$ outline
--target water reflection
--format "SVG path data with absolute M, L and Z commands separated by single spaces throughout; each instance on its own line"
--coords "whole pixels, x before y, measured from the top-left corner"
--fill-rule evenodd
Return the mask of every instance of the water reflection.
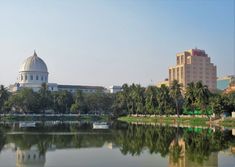
M 16 154 L 16 167 L 32 167 L 30 166 L 37 167 L 44 167 L 46 160 L 46 153 L 41 153 L 37 146 L 33 146 L 29 149 L 26 149 L 26 150 L 18 148 L 17 147 Z
M 134 157 L 143 155 L 147 151 L 148 155 L 155 155 L 168 161 L 168 166 L 171 167 L 208 166 L 215 167 L 219 166 L 219 154 L 222 150 L 223 155 L 232 156 L 234 161 L 235 149 L 235 141 L 234 130 L 227 130 L 223 131 L 219 129 L 214 130 L 210 129 L 187 128 L 160 126 L 138 125 L 131 125 L 119 123 L 113 123 L 109 129 L 93 129 L 92 124 L 86 123 L 76 123 L 70 124 L 66 123 L 48 124 L 37 123 L 35 128 L 23 128 L 16 124 L 13 125 L 9 124 L 2 125 L 0 129 L 0 151 L 5 150 L 10 147 L 16 155 L 16 167 L 33 167 L 46 166 L 47 157 L 47 153 L 57 150 L 72 149 L 80 150 L 87 149 L 96 149 L 100 148 L 107 152 L 107 149 L 118 149 L 124 157 L 130 155 Z M 113 164 L 111 163 L 106 165 L 109 166 Z
M 191 157 L 189 153 L 187 152 L 186 148 L 186 144 L 183 138 L 182 138 L 178 140 L 173 140 L 173 141 L 170 146 L 169 163 L 169 167 L 192 167 L 190 166 L 197 167 L 209 167 L 207 166 L 217 167 L 218 165 L 218 152 L 213 152 L 207 157 L 205 157 L 204 161 L 199 163 L 193 159 L 190 159 Z

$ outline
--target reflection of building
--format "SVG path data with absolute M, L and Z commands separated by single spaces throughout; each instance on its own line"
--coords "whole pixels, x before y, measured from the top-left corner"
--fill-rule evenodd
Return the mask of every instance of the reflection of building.
M 117 145 L 111 142 L 106 143 L 104 144 L 108 147 L 107 148 L 111 149 L 118 148 Z
M 179 143 L 176 143 L 176 142 L 174 139 L 170 145 L 170 152 L 171 152 L 171 150 L 172 152 L 175 144 L 176 144 L 179 144 L 177 145 L 181 148 L 179 156 L 177 162 L 175 162 L 174 158 L 171 153 L 170 153 L 169 159 L 169 167 L 186 167 L 185 162 L 186 161 L 185 158 L 186 157 L 185 154 L 185 141 L 184 143 L 183 139 L 179 139 L 178 142 Z
M 182 147 L 178 158 L 177 161 L 174 161 L 174 158 L 172 154 L 170 153 L 169 158 L 169 167 L 218 167 L 218 153 L 216 152 L 212 152 L 208 158 L 209 159 L 205 159 L 202 164 L 197 163 L 197 162 L 195 159 L 194 161 L 190 160 L 186 152 L 186 148 L 184 140 L 182 138 L 178 140 L 178 146 Z M 177 144 L 175 140 L 174 139 L 170 145 L 170 152 L 171 152 L 173 151 L 175 143 L 176 144 Z
M 18 148 L 17 147 L 16 156 L 16 167 L 44 167 L 46 160 L 46 155 L 44 154 L 40 154 L 40 151 L 39 151 L 37 146 L 33 146 L 28 150 L 22 150 Z
M 186 87 L 188 83 L 193 82 L 202 81 L 203 84 L 209 86 L 207 87 L 211 90 L 215 90 L 216 88 L 216 67 L 211 61 L 210 57 L 206 54 L 204 50 L 196 49 L 192 49 L 185 51 L 176 55 L 176 66 L 172 67 L 169 68 L 169 80 L 170 84 L 173 80 L 177 80 L 183 85 L 184 89 Z
M 48 89 L 51 91 L 56 91 L 65 90 L 70 92 L 73 93 L 79 90 L 85 93 L 104 92 L 107 90 L 103 87 L 99 86 L 91 86 L 71 85 L 59 85 L 55 83 L 48 83 L 48 76 L 49 74 L 47 66 L 45 62 L 34 52 L 34 54 L 26 59 L 22 64 L 20 68 L 17 83 L 14 84 L 9 86 L 9 91 L 14 92 L 23 88 L 28 87 L 26 88 L 31 88 L 35 91 L 39 91 L 41 87 L 42 83 L 46 83 L 48 85 Z

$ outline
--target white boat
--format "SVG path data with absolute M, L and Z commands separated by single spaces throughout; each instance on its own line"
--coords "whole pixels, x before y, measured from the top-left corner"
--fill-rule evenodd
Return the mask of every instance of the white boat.
M 93 123 L 93 129 L 109 129 L 109 127 L 108 123 L 104 122 L 99 122 L 101 123 Z
M 25 128 L 32 127 L 36 127 L 36 123 L 34 122 L 20 122 L 19 125 L 20 128 Z

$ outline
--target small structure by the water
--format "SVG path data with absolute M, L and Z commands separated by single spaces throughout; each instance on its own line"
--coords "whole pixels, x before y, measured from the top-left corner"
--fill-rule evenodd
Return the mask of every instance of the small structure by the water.
M 94 123 L 93 124 L 93 129 L 109 129 L 109 127 L 108 123 L 104 122 L 99 122 L 101 123 L 96 122 Z
M 20 122 L 19 125 L 20 128 L 32 128 L 36 127 L 36 123 L 34 122 Z

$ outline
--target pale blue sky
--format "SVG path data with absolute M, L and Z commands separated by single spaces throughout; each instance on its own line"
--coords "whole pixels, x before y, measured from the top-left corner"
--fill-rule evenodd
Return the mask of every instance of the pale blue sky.
M 49 82 L 64 84 L 99 85 L 107 86 L 112 85 L 120 85 L 133 82 L 145 85 L 153 84 L 168 77 L 168 67 L 175 65 L 175 53 L 196 47 L 205 50 L 217 66 L 217 70 L 218 76 L 233 74 L 234 60 L 235 55 L 234 50 L 234 0 L 115 0 L 21 0 L 0 0 L 0 84 L 8 85 L 16 81 L 18 70 L 22 61 L 33 54 L 34 48 L 38 54 L 47 64 L 49 71 Z

